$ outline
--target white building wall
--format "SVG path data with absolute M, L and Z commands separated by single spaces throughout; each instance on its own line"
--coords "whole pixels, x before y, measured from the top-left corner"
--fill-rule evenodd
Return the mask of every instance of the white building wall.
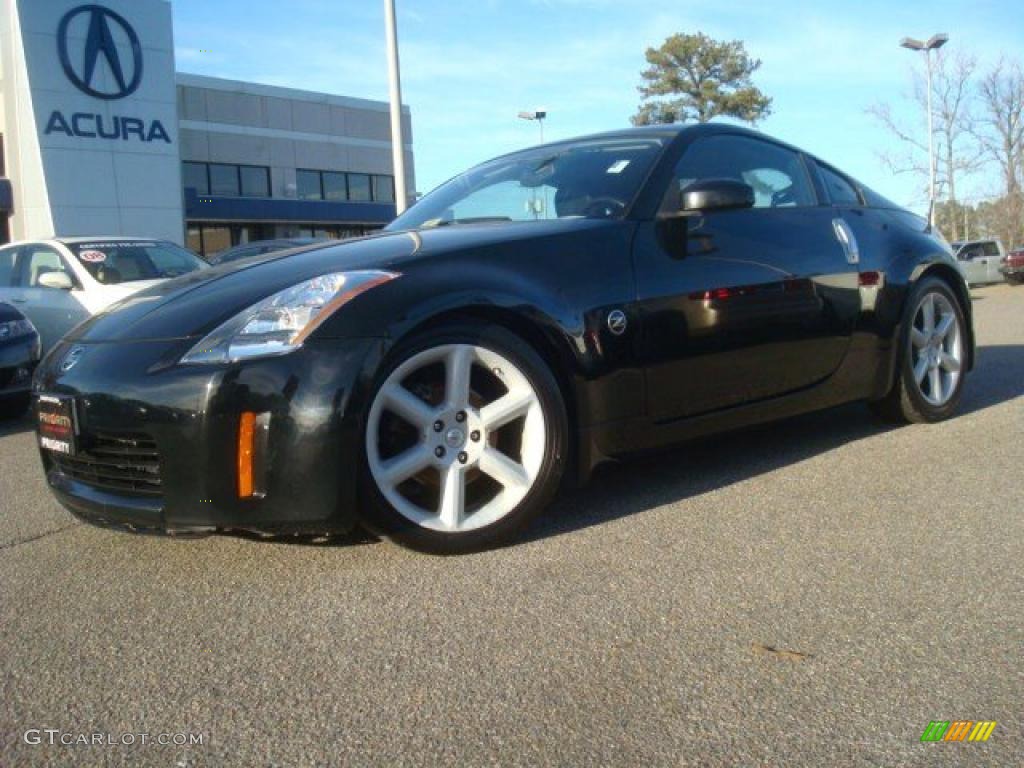
M 15 213 L 11 218 L 11 235 L 14 240 L 53 234 L 53 228 L 35 123 L 31 92 L 25 60 L 20 23 L 16 5 L 12 0 L 0 0 L 0 113 L 0 131 L 4 136 L 6 171 L 8 178 L 14 180 L 13 187 Z

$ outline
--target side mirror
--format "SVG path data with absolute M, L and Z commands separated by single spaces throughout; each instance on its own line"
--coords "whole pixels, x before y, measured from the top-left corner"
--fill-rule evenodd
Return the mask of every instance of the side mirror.
M 65 273 L 61 271 L 51 271 L 40 275 L 38 279 L 38 284 L 45 287 L 63 290 L 70 290 L 74 287 L 71 278 Z
M 706 179 L 693 182 L 682 191 L 681 211 L 704 212 L 718 210 L 740 209 L 753 207 L 755 202 L 754 190 L 749 184 L 729 179 Z

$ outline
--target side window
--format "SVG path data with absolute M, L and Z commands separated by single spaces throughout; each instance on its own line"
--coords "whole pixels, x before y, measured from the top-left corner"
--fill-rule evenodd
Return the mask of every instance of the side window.
M 39 278 L 49 272 L 65 272 L 74 282 L 74 276 L 69 273 L 59 254 L 53 249 L 44 245 L 31 245 L 22 246 L 20 260 L 21 284 L 28 287 L 40 287 Z
M 18 249 L 14 247 L 10 248 L 0 249 L 0 288 L 9 287 L 13 287 L 16 282 L 16 276 L 15 265 Z
M 666 196 L 664 205 L 668 209 L 679 208 L 681 194 L 690 184 L 702 179 L 729 179 L 746 183 L 755 190 L 755 208 L 778 208 L 816 205 L 816 199 L 799 155 L 783 147 L 759 139 L 730 135 L 720 135 L 701 139 L 689 148 L 679 162 L 673 183 Z
M 999 256 L 1000 254 L 999 248 L 997 243 L 993 241 L 988 241 L 983 244 L 983 251 L 985 256 Z
M 830 200 L 833 205 L 844 205 L 857 206 L 861 205 L 860 197 L 855 187 L 844 178 L 824 165 L 818 165 L 819 169 Z

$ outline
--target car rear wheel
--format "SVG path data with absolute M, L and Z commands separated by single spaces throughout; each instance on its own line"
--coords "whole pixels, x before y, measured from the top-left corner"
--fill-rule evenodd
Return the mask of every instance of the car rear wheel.
M 954 415 L 961 399 L 967 364 L 967 337 L 963 310 L 948 284 L 937 278 L 925 278 L 911 291 L 902 325 L 896 380 L 892 389 L 884 399 L 872 404 L 878 414 L 892 421 L 917 423 L 941 421 Z
M 365 421 L 365 458 L 362 499 L 365 525 L 375 532 L 412 548 L 444 555 L 484 549 L 508 541 L 548 503 L 562 475 L 567 442 L 567 417 L 557 383 L 541 358 L 528 344 L 502 328 L 454 325 L 427 332 L 398 348 L 378 381 Z

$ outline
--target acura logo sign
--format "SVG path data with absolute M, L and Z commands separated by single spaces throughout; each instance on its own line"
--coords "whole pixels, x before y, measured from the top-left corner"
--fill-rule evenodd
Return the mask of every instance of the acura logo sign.
M 134 92 L 141 82 L 143 67 L 142 50 L 138 36 L 132 27 L 122 16 L 107 8 L 97 5 L 83 5 L 73 9 L 64 15 L 59 24 L 57 39 L 61 64 L 68 79 L 81 91 L 97 98 L 108 100 L 124 98 Z M 84 55 L 79 59 L 73 61 L 69 47 L 69 30 L 73 22 L 83 15 L 88 23 L 74 26 L 86 29 Z M 101 90 L 95 86 L 95 81 L 99 80 L 97 71 L 101 57 L 112 76 L 115 86 L 113 90 Z M 114 29 L 120 31 L 118 37 L 130 45 L 130 60 L 122 59 L 115 37 Z

